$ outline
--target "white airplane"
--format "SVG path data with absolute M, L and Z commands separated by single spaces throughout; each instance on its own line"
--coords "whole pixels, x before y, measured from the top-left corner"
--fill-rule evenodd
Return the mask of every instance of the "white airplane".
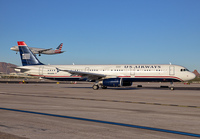
M 100 85 L 104 89 L 109 87 L 131 86 L 133 82 L 139 82 L 143 81 L 148 82 L 179 82 L 191 80 L 195 78 L 195 74 L 190 71 L 184 67 L 176 65 L 118 65 L 45 65 L 39 61 L 35 55 L 30 51 L 25 42 L 18 42 L 21 59 L 23 66 L 18 67 L 14 70 L 25 73 L 32 76 L 37 76 L 49 79 L 57 80 L 62 81 L 94 81 L 93 89 L 98 90 Z M 173 86 L 170 88 L 173 89 Z
M 34 54 L 39 54 L 40 57 L 42 55 L 40 54 L 45 54 L 50 55 L 63 53 L 65 51 L 61 51 L 62 49 L 63 43 L 62 43 L 54 50 L 52 50 L 52 48 L 47 49 L 39 48 L 29 47 L 29 48 L 33 53 Z M 16 51 L 16 55 L 19 50 L 19 47 L 18 46 L 14 46 L 10 48 L 11 50 Z

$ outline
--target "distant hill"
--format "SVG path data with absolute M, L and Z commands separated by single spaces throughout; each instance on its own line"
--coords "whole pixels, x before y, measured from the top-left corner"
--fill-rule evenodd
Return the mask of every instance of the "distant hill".
M 194 70 L 193 73 L 198 77 L 200 77 L 200 75 L 198 71 L 196 70 Z
M 0 62 L 0 72 L 3 73 L 9 74 L 13 72 L 15 72 L 14 68 L 15 70 L 15 67 L 18 67 L 16 65 L 8 63 L 2 62 Z

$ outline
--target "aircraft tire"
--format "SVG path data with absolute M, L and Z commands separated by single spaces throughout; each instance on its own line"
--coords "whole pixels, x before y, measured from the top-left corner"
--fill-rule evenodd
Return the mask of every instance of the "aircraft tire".
M 99 88 L 99 86 L 97 85 L 93 85 L 93 89 L 96 90 L 100 89 Z
M 169 88 L 171 89 L 172 92 L 174 89 L 174 87 Z

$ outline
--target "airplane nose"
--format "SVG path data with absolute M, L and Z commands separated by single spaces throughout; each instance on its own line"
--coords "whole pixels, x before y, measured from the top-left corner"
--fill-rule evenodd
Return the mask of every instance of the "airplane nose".
M 18 46 L 14 46 L 10 48 L 10 49 L 14 51 L 18 51 L 18 49 L 19 51 Z
M 194 73 L 190 73 L 188 77 L 189 77 L 189 80 L 191 80 L 195 78 L 196 76 Z

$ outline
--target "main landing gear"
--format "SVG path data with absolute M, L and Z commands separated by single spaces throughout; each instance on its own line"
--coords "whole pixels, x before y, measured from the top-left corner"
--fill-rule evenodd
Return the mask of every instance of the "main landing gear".
M 99 85 L 95 84 L 94 84 L 92 88 L 95 90 L 98 90 L 99 89 Z
M 99 84 L 95 84 L 91 87 L 95 90 L 98 90 L 99 88 Z M 102 90 L 103 89 L 107 89 L 107 86 L 101 85 Z
M 173 90 L 174 90 L 174 85 L 172 81 L 170 84 L 170 89 Z

